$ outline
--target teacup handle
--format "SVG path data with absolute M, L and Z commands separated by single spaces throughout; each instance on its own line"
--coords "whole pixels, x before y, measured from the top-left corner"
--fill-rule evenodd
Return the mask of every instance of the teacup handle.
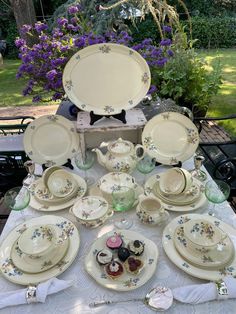
M 137 160 L 141 160 L 143 158 L 144 154 L 144 149 L 143 145 L 139 144 L 138 143 L 135 147 L 135 153 Z M 142 153 L 141 156 L 138 156 L 137 151 L 138 153 L 138 149 L 142 149 Z
M 69 208 L 69 213 L 73 215 L 74 215 L 72 208 L 73 210 L 73 206 Z
M 107 218 L 109 218 L 113 216 L 114 212 L 112 208 L 110 208 L 109 212 L 107 214 Z

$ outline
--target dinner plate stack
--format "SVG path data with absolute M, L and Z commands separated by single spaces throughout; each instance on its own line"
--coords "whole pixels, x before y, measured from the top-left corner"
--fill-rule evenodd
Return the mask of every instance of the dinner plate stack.
M 25 285 L 32 284 L 36 284 L 58 275 L 64 271 L 70 266 L 77 254 L 79 248 L 80 240 L 78 231 L 74 224 L 69 220 L 59 216 L 48 215 L 31 219 L 14 228 L 7 236 L 1 244 L 0 249 L 0 268 L 4 277 L 15 283 Z
M 178 267 L 189 274 L 195 277 L 208 280 L 217 280 L 227 275 L 236 276 L 236 259 L 235 255 L 236 235 L 236 230 L 232 227 L 222 221 L 208 215 L 190 214 L 186 214 L 173 219 L 166 227 L 163 232 L 163 236 L 162 240 L 164 250 L 171 261 Z
M 174 168 L 162 173 L 151 176 L 145 183 L 145 193 L 148 195 L 153 194 L 163 202 L 165 206 L 165 208 L 171 211 L 192 211 L 197 209 L 201 207 L 206 203 L 206 199 L 204 191 L 204 187 L 201 182 L 194 178 L 191 178 L 190 174 L 187 170 L 180 168 Z M 180 184 L 178 184 L 178 176 L 175 181 L 174 176 L 168 174 L 169 182 L 169 186 L 164 179 L 169 171 L 184 171 L 185 174 L 190 176 L 188 179 L 189 181 L 187 185 L 183 182 L 183 186 Z M 174 188 L 179 187 L 179 192 L 173 193 L 169 189 Z M 167 185 L 162 185 L 164 181 Z M 185 182 L 185 180 L 182 181 Z
M 75 203 L 76 198 L 81 197 L 86 193 L 87 187 L 85 180 L 79 176 L 71 173 L 57 166 L 54 166 L 49 168 L 44 172 L 43 177 L 39 179 L 32 184 L 31 189 L 33 191 L 30 203 L 31 207 L 37 210 L 46 211 L 55 211 L 65 209 L 70 207 Z

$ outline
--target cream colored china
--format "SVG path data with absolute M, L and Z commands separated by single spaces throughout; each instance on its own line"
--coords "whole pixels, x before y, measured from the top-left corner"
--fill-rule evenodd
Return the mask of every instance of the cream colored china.
M 42 255 L 46 254 L 51 247 L 55 245 L 55 231 L 53 230 L 53 226 L 47 225 L 35 225 L 37 226 L 32 226 L 27 228 L 20 236 L 18 240 L 18 245 L 20 250 L 24 253 L 28 255 L 35 256 Z
M 183 173 L 179 168 L 171 168 L 173 169 L 168 169 L 168 170 L 164 172 L 160 178 L 159 182 L 159 186 L 161 191 L 166 194 L 179 194 L 183 192 L 185 188 L 186 183 L 184 174 Z
M 64 89 L 67 95 L 72 102 L 81 109 L 85 111 L 92 111 L 96 114 L 103 115 L 111 115 L 119 113 L 123 110 L 127 110 L 132 108 L 138 104 L 146 95 L 150 87 L 151 77 L 149 67 L 144 58 L 137 52 L 125 46 L 111 43 L 107 44 L 102 43 L 93 45 L 85 48 L 76 53 L 68 62 L 65 67 L 63 74 L 63 83 Z
M 191 240 L 190 242 L 184 233 L 184 226 L 178 226 L 175 231 L 173 241 L 174 239 L 174 244 L 178 252 L 182 255 L 185 260 L 202 268 L 219 268 L 224 267 L 232 258 L 234 254 L 234 247 L 232 242 L 229 237 L 227 237 L 212 248 L 207 248 L 203 247 L 194 249 L 191 245 Z
M 134 178 L 130 175 L 126 173 L 120 172 L 110 172 L 112 173 L 108 173 L 101 177 L 97 183 L 97 187 L 101 190 L 103 196 L 110 204 L 112 201 L 112 192 L 114 191 L 118 191 L 121 186 L 126 186 L 130 188 L 136 189 L 137 185 Z
M 49 204 L 44 204 L 39 201 L 38 200 L 34 195 L 34 191 L 37 186 L 40 179 L 34 182 L 31 186 L 32 193 L 31 195 L 30 202 L 29 206 L 36 210 L 48 212 L 57 211 L 64 209 L 70 208 L 75 202 L 78 198 L 84 196 L 87 190 L 87 185 L 84 179 L 79 176 L 75 174 L 73 174 L 73 176 L 77 184 L 77 190 L 73 198 L 64 200 L 62 203 L 50 203 L 48 199 Z
M 184 176 L 185 180 L 185 186 L 182 192 L 186 192 L 190 189 L 191 189 L 192 184 L 193 180 L 191 173 L 187 170 L 183 168 L 180 168 L 180 169 Z
M 88 196 L 78 199 L 77 201 L 70 210 L 71 213 L 76 217 L 79 222 L 87 227 L 92 228 L 94 228 L 104 223 L 107 219 L 113 215 L 113 211 L 111 210 L 109 205 L 107 201 L 102 197 L 96 196 Z
M 112 231 L 105 234 L 98 238 L 91 246 L 88 254 L 85 259 L 85 267 L 87 271 L 93 278 L 99 284 L 109 289 L 112 289 L 118 291 L 130 291 L 138 288 L 144 285 L 155 273 L 159 254 L 156 244 L 139 233 L 133 231 L 125 230 L 118 230 L 116 231 Z M 113 236 L 115 232 L 121 235 L 123 242 L 125 246 L 131 241 L 138 240 L 142 241 L 145 245 L 144 253 L 138 257 L 143 260 L 144 266 L 143 270 L 137 275 L 127 273 L 124 269 L 124 273 L 120 277 L 115 280 L 109 278 L 105 272 L 103 267 L 98 264 L 96 260 L 96 253 L 102 249 L 106 248 L 106 241 L 108 237 Z M 113 255 L 117 256 L 114 250 Z
M 51 215 L 42 216 L 28 220 L 14 228 L 9 233 L 2 242 L 0 246 L 0 267 L 1 273 L 5 278 L 14 283 L 23 285 L 36 284 L 40 283 L 49 279 L 53 277 L 56 277 L 65 271 L 72 263 L 77 255 L 79 249 L 80 243 L 80 239 L 78 231 L 75 225 L 69 220 L 63 217 Z M 64 257 L 59 261 L 56 265 L 49 269 L 40 273 L 32 274 L 24 272 L 16 267 L 13 263 L 11 257 L 11 253 L 12 247 L 19 237 L 19 235 L 25 231 L 29 227 L 36 225 L 44 225 L 46 224 L 55 225 L 62 229 L 66 234 L 69 240 L 69 246 Z
M 100 149 L 96 148 L 92 150 L 97 153 L 98 162 L 109 171 L 114 172 L 122 172 L 131 173 L 135 168 L 138 160 L 142 159 L 143 155 L 138 156 L 137 152 L 139 148 L 144 152 L 143 146 L 138 144 L 134 147 L 133 143 L 129 141 L 120 138 L 117 140 L 109 143 L 107 149 L 108 151 L 104 156 Z
M 47 185 L 49 190 L 54 196 L 62 198 L 72 194 L 73 190 L 75 189 L 76 183 L 73 177 L 73 175 L 66 171 L 62 169 L 60 170 L 56 170 L 48 176 Z
M 220 268 L 221 269 L 205 269 L 198 267 L 200 266 L 193 265 L 186 261 L 178 252 L 175 247 L 174 242 L 174 234 L 177 227 L 183 226 L 187 221 L 195 219 L 201 219 L 203 218 L 209 222 L 219 227 L 223 232 L 227 233 L 229 237 L 233 242 L 234 246 L 234 251 L 236 244 L 236 229 L 229 225 L 221 221 L 214 217 L 208 215 L 194 214 L 186 214 L 177 217 L 170 222 L 165 228 L 163 232 L 162 242 L 164 250 L 168 257 L 176 266 L 190 275 L 194 277 L 211 281 L 215 281 L 224 278 L 225 275 L 236 276 L 236 257 L 235 255 L 228 265 Z
M 88 195 L 95 196 L 100 196 L 105 198 L 107 202 L 108 202 L 111 207 L 112 205 L 112 198 L 110 197 L 109 196 L 107 200 L 107 198 L 103 196 L 103 194 L 102 192 L 97 185 L 94 185 L 90 187 L 89 186 Z M 135 196 L 136 200 L 133 206 L 134 208 L 138 203 L 138 199 L 139 195 L 143 194 L 144 190 L 143 189 L 140 185 L 136 185 L 138 186 L 135 189 Z
M 140 195 L 139 198 L 139 203 L 136 208 L 136 213 L 140 221 L 146 224 L 152 225 L 156 225 L 161 223 L 165 221 L 169 216 L 168 212 L 166 211 L 165 210 L 160 200 L 155 197 L 148 196 L 148 197 L 144 195 Z
M 42 179 L 37 180 L 37 181 L 34 186 L 35 186 L 33 193 L 34 193 L 34 197 L 42 204 L 51 206 L 52 205 L 58 205 L 63 204 L 68 201 L 75 197 L 77 193 L 80 189 L 80 187 L 78 191 L 78 188 L 77 183 L 74 188 L 74 189 L 71 194 L 62 198 L 61 196 L 60 198 L 53 195 L 45 186 Z
M 28 255 L 22 252 L 19 247 L 18 240 L 16 240 L 12 248 L 11 253 L 11 258 L 15 266 L 19 269 L 24 272 L 31 273 L 39 273 L 47 270 L 51 268 L 57 264 L 64 256 L 69 246 L 69 240 L 66 234 L 60 229 L 62 228 L 57 227 L 59 229 L 60 233 L 64 233 L 63 238 L 57 238 L 62 241 L 54 247 L 48 252 L 42 256 L 38 256 Z
M 153 189 L 154 194 L 164 202 L 171 205 L 175 205 L 177 206 L 193 204 L 195 202 L 198 200 L 201 194 L 201 193 L 199 185 L 193 184 L 191 188 L 191 189 L 186 192 L 179 194 L 175 195 L 171 195 L 163 194 L 160 189 L 159 185 L 159 181 L 158 181 L 154 184 Z
M 47 183 L 49 177 L 54 171 L 59 170 L 64 168 L 57 166 L 52 166 L 46 169 L 45 170 L 43 173 L 42 177 L 43 183 L 44 184 L 46 188 L 48 188 Z
M 194 178 L 193 179 L 193 184 L 194 186 L 198 186 L 200 191 L 200 195 L 195 201 L 190 204 L 182 204 L 184 205 L 179 204 L 177 205 L 171 204 L 167 201 L 163 199 L 161 199 L 164 205 L 165 209 L 172 211 L 181 212 L 187 212 L 191 211 L 196 210 L 204 206 L 207 202 L 204 191 L 204 187 L 201 183 L 201 182 Z M 160 173 L 161 174 L 156 174 L 148 178 L 148 179 L 145 184 L 145 194 L 148 195 L 154 194 L 156 197 L 160 198 L 160 196 L 156 192 L 155 186 L 158 181 L 159 183 L 159 180 L 162 174 Z
M 157 115 L 147 122 L 144 128 L 142 135 L 142 143 L 146 151 L 149 155 L 157 160 L 157 162 L 168 165 L 172 165 L 176 164 L 180 161 L 182 162 L 188 159 L 193 155 L 196 150 L 198 146 L 199 140 L 199 135 L 196 127 L 190 119 L 179 113 L 175 112 L 165 112 Z
M 213 224 L 203 219 L 193 220 L 192 220 L 188 222 L 184 225 L 184 232 L 185 236 L 189 241 L 189 245 L 194 249 L 200 250 L 204 247 L 206 249 L 214 249 L 216 245 L 225 239 L 227 235 L 224 233 L 217 227 Z
M 23 141 L 24 147 L 26 153 L 30 159 L 39 164 L 44 164 L 47 166 L 51 166 L 55 165 L 59 166 L 65 164 L 78 150 L 78 141 L 75 128 L 73 123 L 67 119 L 60 115 L 46 115 L 38 118 L 29 124 L 25 132 Z

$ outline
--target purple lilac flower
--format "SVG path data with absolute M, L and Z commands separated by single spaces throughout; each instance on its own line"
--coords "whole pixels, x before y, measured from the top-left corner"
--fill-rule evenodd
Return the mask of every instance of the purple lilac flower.
M 72 17 L 70 20 L 71 23 L 73 24 L 77 24 L 78 22 L 79 21 L 77 17 Z
M 156 92 L 157 91 L 157 87 L 155 85 L 151 85 L 147 93 L 148 94 L 152 94 Z
M 15 44 L 17 48 L 19 48 L 25 45 L 26 43 L 26 41 L 25 40 L 21 38 L 17 38 L 15 41 Z
M 48 28 L 48 26 L 44 23 L 40 22 L 36 22 L 34 27 L 38 34 L 39 33 L 40 33 Z
M 170 46 L 172 42 L 171 39 L 167 39 L 169 38 L 161 40 L 160 45 L 163 46 Z
M 85 47 L 86 43 L 85 38 L 86 37 L 82 36 L 74 40 L 74 46 L 79 47 L 77 48 L 81 48 Z
M 157 59 L 156 65 L 160 67 L 163 67 L 168 60 L 166 57 L 164 57 L 162 58 L 158 60 Z
M 32 100 L 34 102 L 40 102 L 42 99 L 42 97 L 38 95 L 36 96 L 34 96 Z
M 144 39 L 142 42 L 143 45 L 150 45 L 152 43 L 152 39 L 150 38 L 146 38 L 148 39 Z
M 57 22 L 59 26 L 65 26 L 68 22 L 68 20 L 66 18 L 62 17 L 58 19 Z
M 156 58 L 154 57 L 158 57 L 162 55 L 163 51 L 161 48 L 157 49 L 159 48 L 154 48 L 151 53 L 151 57 Z
M 54 68 L 54 70 L 52 70 L 46 73 L 46 78 L 50 80 L 55 80 L 53 79 L 57 76 L 57 72 Z
M 163 32 L 167 33 L 171 33 L 172 29 L 170 26 L 165 25 L 163 27 L 162 26 Z
M 137 51 L 138 50 L 140 50 L 144 48 L 144 47 L 141 43 L 136 45 L 135 45 L 131 48 Z
M 24 24 L 21 28 L 21 30 L 20 30 L 22 34 L 25 34 L 29 32 L 32 28 L 32 26 L 30 25 Z
M 63 95 L 63 93 L 57 92 L 52 96 L 52 100 L 56 100 L 61 99 L 61 98 Z
M 70 14 L 74 14 L 78 12 L 79 10 L 80 9 L 76 6 L 70 6 L 68 9 L 68 13 Z
M 169 56 L 171 57 L 174 56 L 174 52 L 173 51 L 169 49 L 170 50 L 167 50 L 168 57 Z

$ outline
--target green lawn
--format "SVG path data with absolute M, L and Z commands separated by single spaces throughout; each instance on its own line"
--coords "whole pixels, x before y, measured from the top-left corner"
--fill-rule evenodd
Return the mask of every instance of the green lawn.
M 27 80 L 21 79 L 16 79 L 17 70 L 22 61 L 18 60 L 10 60 L 4 59 L 3 66 L 0 66 L 0 107 L 31 105 L 32 103 L 32 97 L 28 96 L 24 97 L 22 94 L 22 90 L 26 85 Z M 39 105 L 42 103 L 35 103 L 32 105 Z M 52 103 L 43 103 L 44 105 L 51 104 Z
M 207 115 L 209 116 L 218 117 L 230 114 L 236 113 L 236 49 L 222 49 L 218 50 L 209 50 L 198 53 L 207 61 L 209 65 L 209 70 L 211 70 L 211 66 L 219 60 L 222 68 L 222 73 L 223 83 L 217 95 L 213 99 L 212 104 L 208 110 Z M 231 135 L 236 136 L 236 120 L 232 121 L 225 121 L 220 123 Z
M 221 49 L 219 50 L 211 50 L 199 51 L 199 55 L 205 58 L 209 65 L 209 70 L 211 70 L 211 66 L 216 62 L 220 61 L 222 67 L 223 83 L 220 90 L 213 100 L 213 103 L 210 107 L 207 114 L 209 116 L 223 116 L 229 114 L 236 113 L 236 49 Z M 4 65 L 0 69 L 0 107 L 11 106 L 32 105 L 31 97 L 22 97 L 22 90 L 25 85 L 25 81 L 21 79 L 17 80 L 15 77 L 17 70 L 20 64 L 20 60 L 4 60 Z M 223 126 L 233 135 L 236 136 L 236 121 L 228 122 L 223 122 Z

